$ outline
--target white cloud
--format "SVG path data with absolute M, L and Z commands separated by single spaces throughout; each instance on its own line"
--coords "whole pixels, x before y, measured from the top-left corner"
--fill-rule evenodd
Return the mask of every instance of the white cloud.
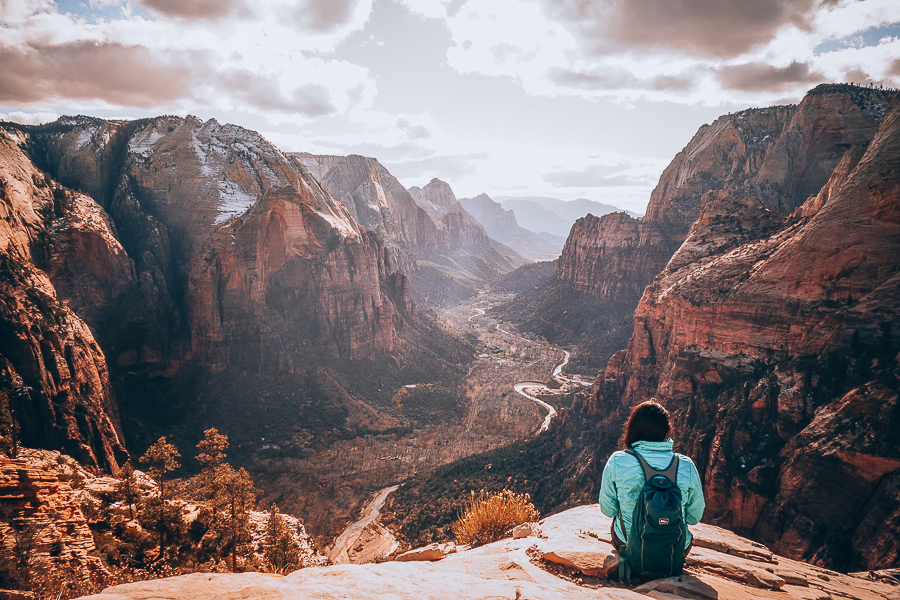
M 210 19 L 171 18 L 150 11 L 144 16 L 123 12 L 118 18 L 91 20 L 79 15 L 59 12 L 57 5 L 39 0 L 11 0 L 2 4 L 3 36 L 0 46 L 6 60 L 18 60 L 27 55 L 34 64 L 49 65 L 72 44 L 83 49 L 85 43 L 98 44 L 111 60 L 117 48 L 120 55 L 139 53 L 148 65 L 155 61 L 164 69 L 172 55 L 184 57 L 178 73 L 172 72 L 183 93 L 180 98 L 150 93 L 140 95 L 140 103 L 130 104 L 123 94 L 105 93 L 102 85 L 92 86 L 93 106 L 98 109 L 119 105 L 149 107 L 147 98 L 158 97 L 157 109 L 177 109 L 199 103 L 213 110 L 232 110 L 262 114 L 281 109 L 299 122 L 311 116 L 334 111 L 343 113 L 372 101 L 376 86 L 365 68 L 346 62 L 321 58 L 350 33 L 364 25 L 372 8 L 372 0 L 344 0 L 344 10 L 332 13 L 327 0 L 308 0 L 307 4 L 322 5 L 319 22 L 310 25 L 297 16 L 297 5 L 287 0 L 274 0 L 254 4 L 251 12 Z M 88 107 L 92 106 L 85 94 L 65 97 L 65 91 L 47 81 L 47 88 L 57 87 L 40 102 L 24 95 L 19 102 L 20 107 L 50 108 L 67 99 Z M 275 98 L 264 98 L 259 90 L 234 88 L 229 85 L 249 72 L 260 89 L 270 92 Z M 83 74 L 86 88 L 91 88 L 90 74 Z M 149 89 L 160 83 L 149 79 L 145 84 Z M 4 94 L 6 104 L 16 100 Z M 32 74 L 37 82 L 42 72 Z M 49 67 L 50 76 L 57 72 Z
M 765 103 L 792 95 L 798 98 L 815 83 L 828 80 L 845 81 L 845 73 L 855 63 L 866 64 L 886 79 L 888 65 L 900 52 L 893 44 L 854 49 L 848 48 L 817 56 L 812 51 L 821 42 L 900 20 L 895 0 L 857 0 L 834 6 L 809 0 L 799 0 L 776 16 L 761 16 L 753 25 L 734 22 L 735 36 L 741 33 L 746 52 L 716 55 L 716 49 L 726 47 L 729 32 L 705 31 L 708 41 L 702 52 L 687 52 L 676 45 L 684 43 L 684 34 L 671 32 L 671 48 L 655 47 L 651 35 L 639 44 L 615 43 L 597 37 L 609 25 L 601 20 L 611 18 L 610 10 L 576 2 L 567 3 L 565 9 L 552 10 L 538 0 L 496 0 L 490 3 L 468 1 L 455 16 L 444 18 L 456 45 L 447 51 L 448 63 L 459 72 L 514 78 L 529 95 L 554 96 L 573 95 L 588 98 L 607 98 L 629 103 L 642 99 L 690 104 Z M 771 87 L 758 86 L 752 91 L 723 84 L 717 73 L 725 67 L 759 63 L 780 71 L 780 77 L 770 77 Z M 744 8 L 736 1 L 723 5 L 717 18 L 748 12 L 755 17 L 763 8 Z M 639 10 L 649 10 L 653 3 L 645 1 Z M 569 20 L 577 11 L 580 21 Z M 796 81 L 789 81 L 791 74 L 796 74 Z
M 13 111 L 15 112 L 4 113 L 0 112 L 0 121 L 5 121 L 18 123 L 28 125 L 36 125 L 56 121 L 60 116 L 54 112 L 33 112 Z

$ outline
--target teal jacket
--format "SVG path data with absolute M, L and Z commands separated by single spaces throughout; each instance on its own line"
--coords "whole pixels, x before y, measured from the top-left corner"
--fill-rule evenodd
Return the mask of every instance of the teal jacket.
M 610 458 L 604 468 L 599 499 L 601 509 L 604 514 L 615 519 L 615 531 L 620 540 L 627 542 L 627 535 L 631 528 L 632 516 L 637 499 L 644 484 L 644 475 L 637 459 L 623 451 L 616 451 Z M 680 455 L 677 483 L 682 492 L 682 505 L 685 522 L 689 525 L 697 524 L 702 517 L 705 507 L 705 503 L 698 470 L 690 458 Z M 651 466 L 658 469 L 663 469 L 669 465 L 673 455 L 673 440 L 663 442 L 636 441 L 633 445 L 633 450 L 638 451 Z M 687 536 L 687 544 L 691 542 L 692 536 L 689 530 Z M 623 532 L 621 519 L 625 526 Z

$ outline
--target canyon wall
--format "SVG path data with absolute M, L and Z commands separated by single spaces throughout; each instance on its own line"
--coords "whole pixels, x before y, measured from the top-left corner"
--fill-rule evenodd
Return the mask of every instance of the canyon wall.
M 406 280 L 380 237 L 357 226 L 344 204 L 334 201 L 303 165 L 287 157 L 256 133 L 214 121 L 169 117 L 123 122 L 77 117 L 38 127 L 5 125 L 0 160 L 5 218 L 0 230 L 4 264 L 3 278 L 2 387 L 8 391 L 27 444 L 66 451 L 85 463 L 114 471 L 125 455 L 113 386 L 139 431 L 155 418 L 181 423 L 197 418 L 195 399 L 204 393 L 203 383 L 216 374 L 244 374 L 229 383 L 228 395 L 258 396 L 260 378 L 291 379 L 294 390 L 323 365 L 369 359 L 401 350 L 400 330 L 416 315 Z M 334 402 L 353 405 L 342 390 Z
M 322 184 L 332 197 L 346 205 L 352 217 L 368 231 L 376 232 L 385 242 L 402 273 L 408 277 L 410 292 L 417 302 L 429 305 L 461 300 L 474 294 L 476 288 L 526 262 L 521 256 L 491 239 L 480 225 L 462 209 L 449 186 L 442 181 L 435 205 L 425 198 L 421 207 L 411 194 L 376 159 L 354 155 L 343 157 L 295 153 L 288 155 L 303 164 Z M 419 188 L 412 188 L 412 192 L 419 194 Z M 436 184 L 426 191 L 437 189 Z
M 574 229 L 563 252 L 557 268 L 557 277 L 577 289 L 606 300 L 637 302 L 643 289 L 662 269 L 684 240 L 689 229 L 699 215 L 703 196 L 706 192 L 721 190 L 733 195 L 755 197 L 768 209 L 786 216 L 820 191 L 849 147 L 869 142 L 876 131 L 891 96 L 890 92 L 845 85 L 826 84 L 811 90 L 798 105 L 746 110 L 724 116 L 701 128 L 664 171 L 651 195 L 645 216 L 639 221 L 618 213 L 591 219 Z M 595 273 L 598 279 L 588 279 L 585 273 Z
M 757 198 L 764 208 L 786 217 L 820 191 L 848 149 L 868 143 L 876 132 L 892 92 L 831 83 L 811 90 L 798 105 L 746 110 L 721 117 L 708 125 L 704 125 L 666 168 L 651 196 L 645 217 L 637 220 L 623 213 L 583 217 L 573 227 L 556 267 L 555 278 L 543 289 L 516 300 L 509 309 L 509 317 L 556 342 L 578 344 L 578 353 L 589 358 L 586 365 L 604 367 L 616 343 L 623 343 L 622 330 L 630 328 L 631 314 L 645 287 L 653 281 L 685 239 L 692 224 L 700 214 L 703 195 L 709 192 L 723 191 L 731 195 Z M 554 317 L 549 298 L 563 295 L 600 314 L 599 322 L 586 324 L 572 321 L 572 310 Z M 592 339 L 604 338 L 613 342 L 592 346 L 565 332 L 588 328 Z M 552 324 L 538 322 L 532 315 L 540 315 Z M 596 306 L 584 295 L 598 299 Z
M 68 245 L 73 252 L 69 267 L 75 276 L 71 284 L 94 298 L 116 295 L 115 287 L 98 287 L 107 281 L 132 278 L 129 262 L 110 231 L 101 209 L 88 198 L 63 189 L 32 164 L 21 148 L 28 137 L 18 130 L 5 128 L 0 129 L 0 283 L 0 391 L 21 428 L 20 436 L 22 444 L 62 449 L 91 467 L 115 471 L 127 456 L 105 356 L 88 326 L 57 291 L 41 266 L 50 271 L 59 268 L 57 248 Z M 99 259 L 91 272 L 83 269 L 78 255 L 91 246 Z
M 898 320 L 900 316 L 900 101 L 895 98 L 867 149 L 851 146 L 823 189 L 790 218 L 783 216 L 758 198 L 720 191 L 705 193 L 698 216 L 681 247 L 643 294 L 634 316 L 633 334 L 627 349 L 616 354 L 575 412 L 605 419 L 615 413 L 620 423 L 632 405 L 655 396 L 673 413 L 679 449 L 692 457 L 703 475 L 707 504 L 706 520 L 749 535 L 784 554 L 843 569 L 895 566 L 900 559 L 898 490 L 900 455 L 895 439 L 900 418 Z

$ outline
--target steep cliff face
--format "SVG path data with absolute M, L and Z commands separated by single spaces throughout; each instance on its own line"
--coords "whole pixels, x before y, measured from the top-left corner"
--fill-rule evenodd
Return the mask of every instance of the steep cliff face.
M 29 137 L 16 129 L 0 129 L 0 210 L 4 214 L 0 228 L 0 390 L 7 395 L 10 407 L 21 428 L 23 444 L 63 449 L 89 466 L 115 471 L 127 455 L 122 441 L 118 415 L 104 355 L 86 324 L 61 300 L 46 273 L 35 266 L 55 267 L 55 247 L 67 241 L 80 248 L 96 245 L 105 262 L 97 265 L 99 279 L 130 277 L 128 260 L 122 260 L 121 248 L 112 238 L 99 209 L 88 199 L 63 189 L 33 165 L 22 150 Z M 85 277 L 74 284 L 93 294 L 99 291 L 89 274 L 78 272 Z
M 450 185 L 439 179 L 435 178 L 422 188 L 415 186 L 408 189 L 410 193 L 418 205 L 426 211 L 432 219 L 438 219 L 446 212 L 458 209 L 459 203 Z
M 354 220 L 367 230 L 377 233 L 396 254 L 404 259 L 397 262 L 404 267 L 404 272 L 410 273 L 414 270 L 413 259 L 410 255 L 425 255 L 436 251 L 438 236 L 436 227 L 428 214 L 416 204 L 409 192 L 375 159 L 356 155 L 346 156 L 327 156 L 297 153 L 288 155 L 305 165 L 333 198 L 346 206 Z
M 439 189 L 435 196 L 436 201 L 447 205 L 442 207 L 426 201 L 425 208 L 419 206 L 411 195 L 376 159 L 358 156 L 322 156 L 307 154 L 290 154 L 291 158 L 303 164 L 322 184 L 332 197 L 346 205 L 353 219 L 367 230 L 377 233 L 395 258 L 398 270 L 408 277 L 411 295 L 422 304 L 435 304 L 458 300 L 473 294 L 476 287 L 522 264 L 523 259 L 507 248 L 492 241 L 470 216 L 460 214 L 461 208 L 449 186 L 442 182 L 429 189 L 429 193 Z M 411 188 L 418 194 L 419 188 Z
M 693 457 L 704 476 L 709 520 L 755 536 L 779 552 L 844 569 L 896 565 L 900 557 L 897 531 L 900 509 L 895 500 L 900 466 L 900 454 L 893 438 L 900 414 L 897 322 L 900 315 L 900 101 L 895 99 L 863 157 L 851 147 L 842 168 L 835 170 L 819 209 L 806 218 L 787 220 L 755 198 L 739 198 L 720 192 L 705 195 L 701 212 L 680 249 L 644 294 L 634 316 L 634 332 L 627 350 L 615 355 L 582 407 L 589 413 L 626 412 L 627 407 L 654 395 L 674 413 L 681 449 Z
M 782 215 L 789 215 L 821 190 L 848 150 L 855 145 L 864 148 L 877 129 L 892 93 L 846 85 L 822 85 L 809 92 L 799 105 L 747 110 L 721 117 L 709 125 L 704 125 L 667 167 L 651 195 L 646 214 L 640 221 L 619 213 L 590 218 L 575 224 L 561 256 L 553 285 L 592 295 L 610 305 L 635 306 L 644 288 L 659 274 L 686 237 L 689 229 L 700 214 L 704 193 L 719 191 L 736 196 L 757 198 L 763 207 Z M 631 319 L 627 311 L 608 321 L 615 328 Z M 562 329 L 573 329 L 565 317 L 557 323 Z M 608 352 L 596 357 L 601 366 L 609 357 Z M 538 305 L 531 312 L 543 312 Z M 604 335 L 601 327 L 596 334 Z
M 511 248 L 521 255 L 525 257 L 537 260 L 554 260 L 559 254 L 562 248 L 550 242 L 533 232 L 519 226 L 515 214 L 512 210 L 506 210 L 498 203 L 485 194 L 481 194 L 472 199 L 464 198 L 459 200 L 461 206 L 482 225 L 491 238 Z
M 482 225 L 464 209 L 447 183 L 435 178 L 423 188 L 410 187 L 410 193 L 416 202 L 421 207 L 433 218 L 441 237 L 442 245 L 451 253 L 441 262 L 448 262 L 447 259 L 461 261 L 464 268 L 468 269 L 474 275 L 488 281 L 521 265 L 528 262 L 514 251 L 503 244 L 491 239 Z
M 411 308 L 402 282 L 378 238 L 360 233 L 344 205 L 334 201 L 299 163 L 286 157 L 259 135 L 238 127 L 191 118 L 164 117 L 118 125 L 81 119 L 34 130 L 38 154 L 67 184 L 97 193 L 114 219 L 124 247 L 134 259 L 141 294 L 155 319 L 134 330 L 132 348 L 124 348 L 116 358 L 119 364 L 159 363 L 165 369 L 189 359 L 218 371 L 231 361 L 248 368 L 290 363 L 297 350 L 292 336 L 283 334 L 304 332 L 303 341 L 334 358 L 355 359 L 398 348 L 394 319 Z M 108 305 L 106 314 L 95 319 L 103 331 L 122 312 Z M 99 165 L 80 172 L 74 164 Z M 293 317 L 283 314 L 291 300 Z
M 63 450 L 87 463 L 114 471 L 124 454 L 106 358 L 130 423 L 141 432 L 151 420 L 171 423 L 198 418 L 196 399 L 208 392 L 201 408 L 212 411 L 227 396 L 306 394 L 329 379 L 322 366 L 352 363 L 401 350 L 399 331 L 416 316 L 405 276 L 397 271 L 392 254 L 379 237 L 358 227 L 343 204 L 334 201 L 303 165 L 286 157 L 256 133 L 211 121 L 171 117 L 115 123 L 80 116 L 39 127 L 8 126 L 0 145 L 5 219 L 0 227 L 3 254 L 4 324 L 2 335 L 3 387 L 10 390 L 26 444 Z M 315 394 L 314 408 L 297 409 L 298 419 L 305 420 L 309 411 L 357 414 L 358 396 L 338 385 Z M 96 197 L 61 187 L 47 172 Z

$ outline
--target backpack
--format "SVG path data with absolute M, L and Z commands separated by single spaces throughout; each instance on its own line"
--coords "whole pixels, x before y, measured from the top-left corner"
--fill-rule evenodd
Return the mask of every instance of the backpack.
M 667 469 L 658 470 L 649 465 L 639 452 L 626 450 L 638 460 L 644 473 L 645 481 L 632 516 L 632 524 L 627 543 L 619 551 L 619 562 L 620 580 L 631 579 L 628 570 L 647 579 L 682 575 L 686 542 L 686 526 L 683 519 L 681 490 L 677 485 L 678 455 L 674 455 Z

